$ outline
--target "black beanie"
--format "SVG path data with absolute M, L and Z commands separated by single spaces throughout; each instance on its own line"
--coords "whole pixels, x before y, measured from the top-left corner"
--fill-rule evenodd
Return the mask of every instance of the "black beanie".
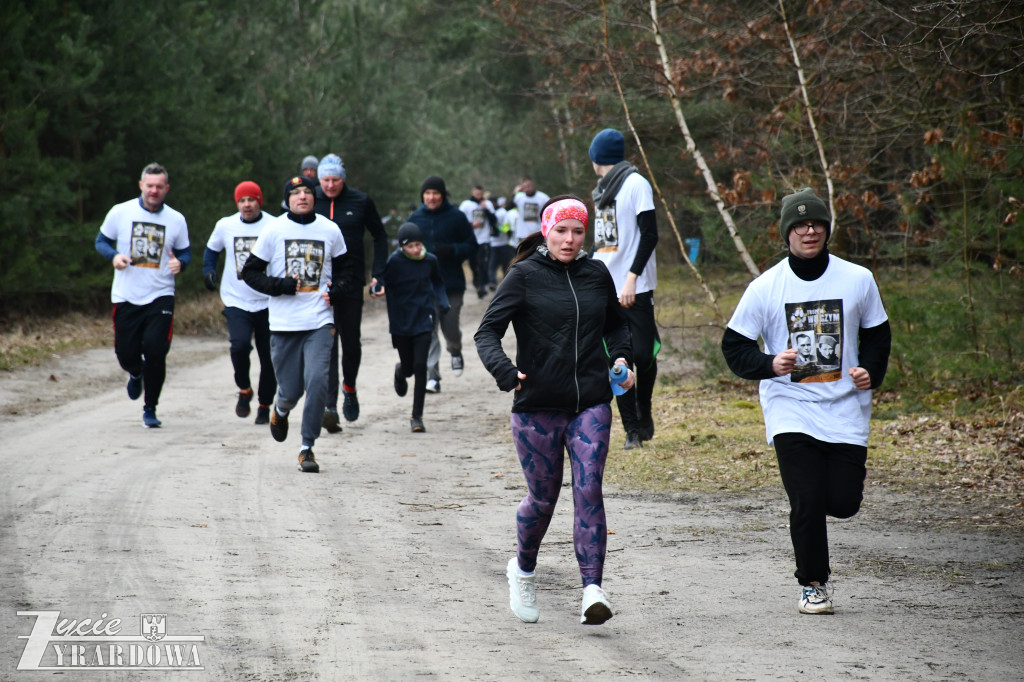
M 420 192 L 421 198 L 424 192 L 428 190 L 434 190 L 439 192 L 446 198 L 448 194 L 446 188 L 445 181 L 439 176 L 433 175 L 426 178 L 422 183 Z
M 794 193 L 783 198 L 780 219 L 780 236 L 788 246 L 788 238 L 791 227 L 798 222 L 810 220 L 821 221 L 826 224 L 826 242 L 828 241 L 831 231 L 831 217 L 824 201 L 818 197 L 810 187 L 806 187 Z
M 294 190 L 300 187 L 306 187 L 315 192 L 316 185 L 312 179 L 301 175 L 299 176 L 295 176 L 285 183 L 284 190 L 285 203 L 287 204 L 290 193 Z
M 397 234 L 397 238 L 400 245 L 403 246 L 411 242 L 423 242 L 422 233 L 419 226 L 411 222 L 407 222 L 400 227 Z

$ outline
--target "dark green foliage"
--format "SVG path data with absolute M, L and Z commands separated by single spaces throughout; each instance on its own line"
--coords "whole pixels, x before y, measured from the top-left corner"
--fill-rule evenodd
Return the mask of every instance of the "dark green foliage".
M 51 302 L 101 301 L 110 283 L 111 269 L 92 248 L 100 224 L 111 205 L 135 197 L 140 170 L 153 160 L 169 168 L 171 188 L 167 203 L 184 213 L 189 223 L 194 265 L 178 282 L 179 291 L 198 290 L 202 250 L 216 220 L 233 212 L 232 190 L 239 181 L 252 178 L 263 187 L 268 212 L 279 214 L 283 182 L 297 171 L 302 156 L 337 152 L 344 159 L 350 184 L 373 195 L 382 214 L 419 202 L 419 183 L 430 173 L 444 174 L 455 202 L 481 181 L 497 195 L 508 193 L 522 172 L 534 172 L 543 186 L 559 175 L 523 139 L 546 140 L 533 103 L 520 93 L 534 84 L 530 61 L 512 56 L 498 18 L 471 2 L 441 4 L 356 0 L 303 0 L 284 4 L 262 0 L 243 3 L 42 0 L 3 4 L 0 15 L 0 205 L 0 310 Z

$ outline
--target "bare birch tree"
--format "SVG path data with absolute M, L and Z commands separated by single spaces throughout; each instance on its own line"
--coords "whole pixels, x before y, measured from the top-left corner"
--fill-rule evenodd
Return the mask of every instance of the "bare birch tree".
M 707 283 L 696 266 L 690 259 L 672 213 L 661 191 L 649 162 L 641 140 L 633 124 L 628 104 L 622 89 L 608 46 L 607 14 L 605 10 L 605 22 L 603 28 L 605 50 L 604 57 L 614 81 L 624 112 L 629 129 L 634 138 L 649 175 L 651 184 L 663 207 L 684 259 L 706 294 L 715 314 L 716 320 L 721 324 L 725 324 L 725 319 L 718 305 L 716 296 Z M 602 10 L 606 7 L 602 0 Z M 759 274 L 755 269 L 755 276 Z
M 760 271 L 751 257 L 719 192 L 711 170 L 697 146 L 686 122 L 674 85 L 674 81 L 668 56 L 658 23 L 657 0 L 650 0 L 650 14 L 655 41 L 658 47 L 666 81 L 666 89 L 681 132 L 685 138 L 687 149 L 697 165 L 706 183 L 708 192 L 715 204 L 742 261 L 753 277 L 758 277 Z
M 835 195 L 832 176 L 823 143 L 815 120 L 814 111 L 808 92 L 806 79 L 796 44 L 792 36 L 785 8 L 784 0 L 779 0 L 779 4 L 782 21 L 790 48 L 795 66 L 809 126 L 811 130 L 816 147 L 828 190 L 828 200 L 832 219 L 831 234 L 835 235 L 838 231 L 838 225 L 836 217 Z

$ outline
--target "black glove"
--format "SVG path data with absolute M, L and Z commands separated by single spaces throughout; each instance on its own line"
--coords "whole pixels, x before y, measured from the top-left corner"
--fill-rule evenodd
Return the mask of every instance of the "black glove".
M 212 271 L 205 274 L 203 278 L 204 283 L 207 289 L 211 291 L 217 290 L 216 272 Z
M 343 280 L 329 284 L 328 292 L 330 301 L 332 306 L 338 305 L 344 296 L 348 287 L 347 281 Z
M 435 245 L 434 252 L 439 259 L 450 259 L 454 257 L 455 253 L 454 246 L 450 244 L 439 244 Z

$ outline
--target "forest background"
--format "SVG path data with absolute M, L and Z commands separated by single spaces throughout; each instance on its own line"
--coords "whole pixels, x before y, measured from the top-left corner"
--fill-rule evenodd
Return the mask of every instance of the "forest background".
M 586 152 L 593 133 L 608 126 L 627 132 L 627 156 L 656 182 L 662 239 L 657 252 L 667 295 L 660 298 L 660 324 L 705 329 L 701 349 L 715 372 L 716 341 L 744 284 L 784 254 L 776 223 L 780 196 L 809 184 L 830 201 L 837 218 L 831 252 L 872 267 L 881 283 L 896 338 L 887 389 L 909 395 L 917 408 L 1024 400 L 1024 239 L 1018 214 L 1024 194 L 1024 11 L 1016 2 L 991 0 L 887 3 L 870 0 L 662 2 L 307 0 L 233 2 L 42 0 L 4 3 L 0 20 L 0 326 L 31 314 L 107 310 L 111 271 L 92 246 L 108 208 L 137 195 L 138 173 L 151 160 L 170 169 L 169 203 L 188 218 L 195 265 L 178 283 L 182 297 L 199 293 L 201 251 L 217 219 L 233 212 L 232 189 L 242 178 L 258 181 L 274 214 L 284 181 L 296 173 L 303 155 L 341 154 L 352 186 L 370 193 L 383 215 L 395 207 L 405 216 L 427 174 L 442 174 L 456 203 L 478 182 L 495 196 L 508 195 L 524 173 L 551 195 L 568 191 L 587 196 L 595 180 Z M 687 317 L 671 298 L 671 282 L 698 292 L 699 313 Z M 702 239 L 697 264 L 686 259 L 685 239 Z

